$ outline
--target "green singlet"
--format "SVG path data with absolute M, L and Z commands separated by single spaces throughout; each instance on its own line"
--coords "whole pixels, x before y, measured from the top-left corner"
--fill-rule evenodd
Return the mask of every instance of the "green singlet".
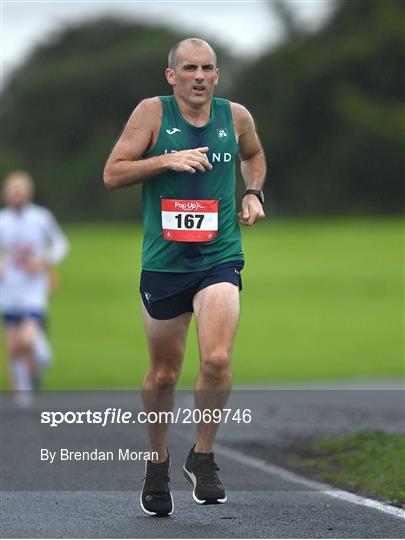
M 235 191 L 236 187 L 235 160 L 239 152 L 239 147 L 235 137 L 229 100 L 214 97 L 212 102 L 210 120 L 205 126 L 195 127 L 182 116 L 174 96 L 162 96 L 163 115 L 158 139 L 154 147 L 142 157 L 146 158 L 172 152 L 201 147 L 210 147 L 207 156 L 214 169 L 194 173 L 169 171 L 148 179 L 143 183 L 142 194 L 144 237 L 142 257 L 142 268 L 146 270 L 166 272 L 196 272 L 205 270 L 222 263 L 239 260 L 243 260 L 240 231 L 236 213 Z M 162 200 L 218 200 L 217 236 L 211 241 L 175 241 L 164 238 L 162 230 Z M 193 214 L 189 217 L 180 214 L 173 217 L 174 223 L 193 225 Z M 199 223 L 197 217 L 195 223 Z

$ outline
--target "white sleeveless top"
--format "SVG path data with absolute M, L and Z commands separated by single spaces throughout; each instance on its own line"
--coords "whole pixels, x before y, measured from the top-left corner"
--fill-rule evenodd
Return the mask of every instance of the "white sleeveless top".
M 26 271 L 23 266 L 23 258 L 32 257 L 53 265 L 61 261 L 67 253 L 69 248 L 68 242 L 52 213 L 48 209 L 32 204 L 28 204 L 20 210 L 9 207 L 0 210 L 0 246 L 1 258 L 0 281 L 0 308 L 2 312 L 35 311 L 46 311 L 48 303 L 48 273 L 45 271 L 37 273 L 31 273 Z

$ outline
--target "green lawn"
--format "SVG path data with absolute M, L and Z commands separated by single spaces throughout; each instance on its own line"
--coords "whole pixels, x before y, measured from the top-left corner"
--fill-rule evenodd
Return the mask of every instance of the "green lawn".
M 399 377 L 403 371 L 403 221 L 398 219 L 353 220 L 338 219 L 334 220 L 270 220 L 251 228 L 244 228 L 244 246 L 247 262 L 243 274 L 242 315 L 234 352 L 234 379 L 236 383 L 359 377 Z M 56 355 L 56 361 L 47 378 L 48 387 L 64 388 L 140 386 L 147 364 L 147 354 L 140 311 L 138 288 L 142 231 L 138 225 L 78 225 L 66 227 L 72 248 L 70 255 L 60 268 L 62 286 L 52 301 L 50 332 Z M 194 328 L 191 330 L 181 383 L 191 385 L 199 368 Z
M 316 441 L 308 451 L 312 457 L 297 461 L 296 465 L 310 474 L 335 485 L 346 487 L 353 490 L 381 497 L 401 506 L 405 506 L 405 469 L 404 465 L 405 451 L 405 436 L 400 434 L 389 434 L 376 431 L 363 431 L 351 436 L 341 437 L 323 437 Z

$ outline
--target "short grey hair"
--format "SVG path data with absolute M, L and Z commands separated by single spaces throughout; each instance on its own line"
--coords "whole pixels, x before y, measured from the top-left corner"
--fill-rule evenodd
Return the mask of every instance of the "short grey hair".
M 198 45 L 205 45 L 209 47 L 213 54 L 214 58 L 214 66 L 217 67 L 217 56 L 215 51 L 211 45 L 206 41 L 202 39 L 198 38 L 187 38 L 182 40 L 174 45 L 169 52 L 168 57 L 168 67 L 173 70 L 175 70 L 177 65 L 177 61 L 178 49 L 184 44 L 188 43 L 192 43 Z

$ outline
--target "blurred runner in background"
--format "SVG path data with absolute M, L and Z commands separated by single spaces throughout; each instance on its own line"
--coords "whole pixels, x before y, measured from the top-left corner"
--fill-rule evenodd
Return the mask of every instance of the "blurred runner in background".
M 5 352 L 7 357 L 10 386 L 15 392 L 16 401 L 21 406 L 30 406 L 32 402 L 32 390 L 37 385 L 43 371 L 51 362 L 52 352 L 45 333 L 45 326 L 49 295 L 56 281 L 53 267 L 65 257 L 69 248 L 67 239 L 50 211 L 31 202 L 34 192 L 34 185 L 31 176 L 23 171 L 14 171 L 5 178 L 2 195 L 7 206 L 0 210 L 0 307 L 3 320 L 5 343 Z

